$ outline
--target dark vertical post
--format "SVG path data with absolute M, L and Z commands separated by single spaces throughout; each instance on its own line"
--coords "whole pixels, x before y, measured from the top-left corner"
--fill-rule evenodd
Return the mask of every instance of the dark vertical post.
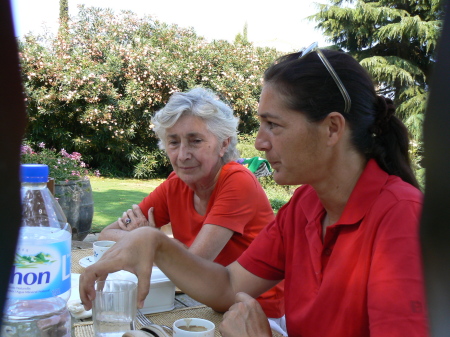
M 8 285 L 8 278 L 13 260 L 21 219 L 19 169 L 20 161 L 20 148 L 25 126 L 25 110 L 23 92 L 20 75 L 18 51 L 13 25 L 11 7 L 9 0 L 0 0 L 0 120 L 0 204 L 1 226 L 0 244 L 2 255 L 0 263 L 0 302 L 3 309 Z
M 448 97 L 450 90 L 450 10 L 450 1 L 446 0 L 447 11 L 444 22 L 444 29 L 438 45 L 437 60 L 430 84 L 430 93 L 424 126 L 424 135 L 425 157 L 424 162 L 426 169 L 425 199 L 421 225 L 421 239 L 425 269 L 426 289 L 432 337 L 450 336 L 450 101 Z
M 60 0 L 59 3 L 59 24 L 60 24 L 59 28 L 60 32 L 62 30 L 67 30 L 69 15 L 68 11 L 69 9 L 68 4 L 68 0 Z

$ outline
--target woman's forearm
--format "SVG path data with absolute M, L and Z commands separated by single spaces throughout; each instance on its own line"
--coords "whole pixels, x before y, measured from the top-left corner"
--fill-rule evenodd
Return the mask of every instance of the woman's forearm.
M 198 301 L 207 305 L 218 311 L 226 311 L 234 302 L 235 293 L 231 284 L 228 269 L 221 265 L 207 260 L 195 255 L 184 248 L 179 243 L 175 242 L 161 233 L 159 240 L 160 244 L 155 256 L 155 263 L 177 286 L 187 294 Z
M 128 234 L 128 231 L 126 231 L 120 228 L 117 222 L 117 220 L 106 227 L 101 231 L 99 235 L 98 240 L 107 240 L 118 241 L 124 237 Z
M 135 274 L 138 278 L 138 302 L 141 307 L 149 291 L 152 267 L 154 263 L 181 289 L 197 300 L 219 311 L 225 311 L 233 304 L 235 293 L 230 281 L 229 271 L 224 267 L 201 258 L 191 253 L 182 246 L 157 229 L 147 226 L 128 232 L 126 236 L 120 240 L 105 253 L 99 261 L 87 268 L 80 278 L 80 296 L 87 311 L 92 307 L 92 300 L 95 296 L 94 284 L 96 280 L 106 278 L 109 273 L 125 270 Z

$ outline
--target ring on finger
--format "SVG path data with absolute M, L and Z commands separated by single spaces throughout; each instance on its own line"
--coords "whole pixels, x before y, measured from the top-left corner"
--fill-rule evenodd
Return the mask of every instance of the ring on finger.
M 129 218 L 128 217 L 125 221 L 126 226 L 127 225 L 131 223 L 131 219 Z

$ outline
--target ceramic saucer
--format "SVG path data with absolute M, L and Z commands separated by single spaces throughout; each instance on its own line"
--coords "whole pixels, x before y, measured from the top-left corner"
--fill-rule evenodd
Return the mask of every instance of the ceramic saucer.
M 79 260 L 79 264 L 83 267 L 85 268 L 95 263 L 94 256 L 88 256 Z

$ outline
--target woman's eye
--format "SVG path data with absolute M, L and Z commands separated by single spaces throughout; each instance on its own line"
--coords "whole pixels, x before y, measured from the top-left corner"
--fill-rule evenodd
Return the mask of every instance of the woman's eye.
M 269 128 L 270 129 L 272 129 L 278 126 L 278 124 L 272 122 L 268 122 Z

